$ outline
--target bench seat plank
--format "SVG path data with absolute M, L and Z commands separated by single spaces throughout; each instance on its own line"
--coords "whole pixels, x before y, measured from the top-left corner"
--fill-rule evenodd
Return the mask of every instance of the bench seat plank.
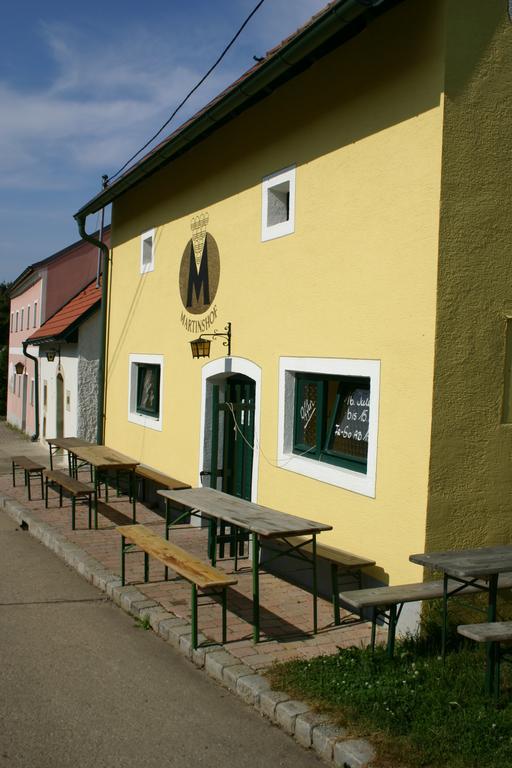
M 151 481 L 159 485 L 161 485 L 171 490 L 190 489 L 190 484 L 185 483 L 145 465 L 139 464 L 135 470 L 137 476 Z
M 512 621 L 504 622 L 487 622 L 475 624 L 459 625 L 457 628 L 458 633 L 477 642 L 499 642 L 512 640 Z
M 237 583 L 237 579 L 231 577 L 197 558 L 176 545 L 166 540 L 143 525 L 117 526 L 117 531 L 123 536 L 130 541 L 186 579 L 193 582 L 201 589 L 230 586 Z
M 40 464 L 25 456 L 20 455 L 16 456 L 12 456 L 11 459 L 12 462 L 19 467 L 25 470 L 32 471 L 41 471 L 45 469 L 45 465 Z
M 63 487 L 72 495 L 89 495 L 94 493 L 94 488 L 91 484 L 86 484 L 70 476 L 63 472 L 56 470 L 51 470 L 45 469 L 43 474 L 47 480 Z
M 438 598 L 443 598 L 443 580 L 434 580 L 420 583 L 400 585 L 385 587 L 377 587 L 347 592 L 340 594 L 341 600 L 357 610 L 372 607 L 381 607 Z M 503 574 L 499 576 L 498 589 L 512 588 L 512 574 Z M 462 586 L 459 581 L 448 579 L 448 593 Z M 468 594 L 480 591 L 477 586 L 467 586 L 460 590 L 460 594 Z
M 348 552 L 317 541 L 316 546 L 317 557 L 318 556 L 342 566 L 346 569 L 357 569 L 374 566 L 377 561 L 360 557 Z M 287 541 L 296 546 L 306 539 L 298 536 L 296 537 L 287 537 Z M 312 544 L 310 542 L 301 548 L 308 552 L 312 553 Z

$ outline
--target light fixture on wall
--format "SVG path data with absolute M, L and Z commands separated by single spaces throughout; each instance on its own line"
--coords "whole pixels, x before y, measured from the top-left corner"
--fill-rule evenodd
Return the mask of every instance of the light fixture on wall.
M 20 375 L 24 373 L 25 367 L 23 362 L 17 362 L 15 365 L 15 370 L 16 374 Z
M 57 350 L 53 349 L 48 349 L 46 352 L 46 357 L 48 361 L 49 362 L 53 362 L 55 359 L 57 352 Z
M 231 324 L 229 321 L 225 327 L 225 332 L 215 332 L 211 334 L 201 334 L 198 338 L 191 341 L 190 342 L 193 358 L 208 357 L 210 356 L 210 347 L 211 343 L 208 337 L 214 338 L 217 337 L 222 337 L 226 339 L 222 345 L 228 347 L 227 356 L 231 356 Z

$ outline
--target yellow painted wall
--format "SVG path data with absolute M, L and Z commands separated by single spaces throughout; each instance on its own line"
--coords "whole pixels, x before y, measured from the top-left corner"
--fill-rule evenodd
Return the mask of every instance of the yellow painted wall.
M 367 31 L 324 59 L 116 202 L 113 213 L 113 252 L 108 360 L 106 443 L 193 484 L 198 483 L 201 397 L 201 362 L 192 360 L 188 342 L 194 335 L 182 329 L 178 273 L 183 250 L 190 237 L 190 217 L 207 210 L 210 230 L 219 245 L 221 264 L 220 285 L 214 304 L 218 307 L 218 331 L 230 320 L 233 325 L 233 353 L 262 367 L 261 448 L 267 458 L 277 457 L 279 357 L 298 356 L 377 359 L 382 361 L 376 499 L 370 498 L 275 467 L 260 457 L 258 502 L 334 525 L 324 541 L 377 560 L 379 577 L 393 582 L 408 581 L 417 573 L 406 558 L 424 546 L 428 480 L 433 374 L 443 104 L 444 2 L 411 0 L 378 19 Z M 164 430 L 160 433 L 127 422 L 128 360 L 129 353 L 165 355 Z M 261 243 L 261 180 L 265 175 L 296 163 L 296 233 L 267 243 Z M 140 276 L 140 233 L 157 226 L 155 272 Z M 212 358 L 224 353 L 220 341 L 212 345 Z
M 426 543 L 430 550 L 512 542 L 511 500 L 512 496 L 512 424 L 501 424 L 505 353 L 505 318 L 512 315 L 512 269 L 511 246 L 512 220 L 512 180 L 509 166 L 512 155 L 512 24 L 507 13 L 507 3 L 500 0 L 468 0 L 461 15 L 458 0 L 449 0 L 444 139 L 435 389 L 432 442 L 432 462 Z

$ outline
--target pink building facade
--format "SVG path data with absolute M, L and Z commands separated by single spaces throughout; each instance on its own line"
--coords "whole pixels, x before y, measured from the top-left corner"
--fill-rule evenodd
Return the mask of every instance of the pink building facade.
M 23 344 L 36 330 L 96 277 L 98 265 L 98 250 L 85 241 L 79 241 L 49 257 L 28 267 L 13 283 L 10 290 L 11 304 L 9 345 L 7 419 L 9 423 L 36 439 L 42 438 L 40 417 L 44 406 L 44 394 L 40 378 L 39 347 Z M 103 232 L 103 242 L 110 243 L 110 226 Z M 35 414 L 39 403 L 39 414 Z
M 35 362 L 24 355 L 23 343 L 41 324 L 42 287 L 44 282 L 34 274 L 34 281 L 25 288 L 20 294 L 11 297 L 11 312 L 10 319 L 7 418 L 8 422 L 30 435 L 35 433 Z M 27 352 L 35 357 L 38 353 L 36 347 L 28 347 Z

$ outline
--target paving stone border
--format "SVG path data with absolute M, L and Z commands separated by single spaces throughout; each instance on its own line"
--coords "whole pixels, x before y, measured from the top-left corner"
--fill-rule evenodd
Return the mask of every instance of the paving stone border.
M 106 569 L 101 563 L 47 524 L 38 520 L 26 506 L 4 494 L 0 494 L 0 507 L 21 526 L 27 526 L 29 533 L 62 559 L 83 577 L 108 596 L 116 605 L 135 618 L 148 620 L 153 631 L 217 681 L 293 737 L 304 747 L 312 750 L 323 760 L 339 768 L 370 768 L 376 757 L 376 751 L 368 740 L 348 738 L 345 730 L 330 722 L 328 717 L 316 713 L 305 703 L 293 700 L 286 693 L 272 690 L 267 679 L 242 663 L 221 645 L 211 644 L 193 650 L 191 642 L 191 626 L 189 622 L 163 609 L 156 601 L 150 600 L 133 585 L 121 586 L 120 578 Z M 200 632 L 198 638 L 200 644 L 208 641 Z

